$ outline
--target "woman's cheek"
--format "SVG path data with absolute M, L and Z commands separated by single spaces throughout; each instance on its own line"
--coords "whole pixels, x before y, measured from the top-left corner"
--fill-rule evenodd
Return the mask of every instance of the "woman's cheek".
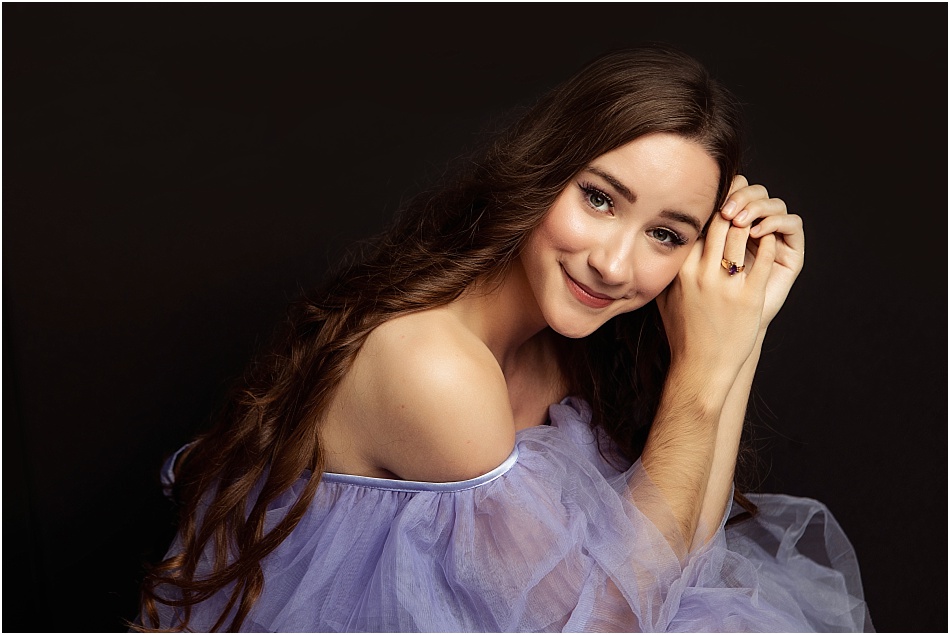
M 685 260 L 685 256 L 681 258 L 672 258 L 668 257 L 656 260 L 645 266 L 641 271 L 642 275 L 641 292 L 649 296 L 650 301 L 655 298 L 674 280 Z
M 573 210 L 569 205 L 556 206 L 548 216 L 542 227 L 546 240 L 560 251 L 572 253 L 589 248 L 589 243 L 593 238 L 584 211 Z

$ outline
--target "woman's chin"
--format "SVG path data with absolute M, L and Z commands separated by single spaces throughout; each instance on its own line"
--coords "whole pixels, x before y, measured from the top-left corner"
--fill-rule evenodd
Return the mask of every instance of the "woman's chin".
M 590 319 L 581 319 L 564 316 L 557 319 L 548 320 L 548 324 L 552 330 L 565 337 L 572 339 L 580 339 L 588 336 L 597 330 L 607 320 L 601 321 L 594 321 Z
M 641 297 L 637 302 L 627 302 L 622 306 L 615 307 L 613 311 L 602 311 L 595 315 L 562 311 L 546 315 L 548 326 L 557 333 L 567 338 L 576 339 L 587 337 L 603 326 L 606 322 L 620 314 L 631 312 L 641 308 L 650 300 L 644 301 Z

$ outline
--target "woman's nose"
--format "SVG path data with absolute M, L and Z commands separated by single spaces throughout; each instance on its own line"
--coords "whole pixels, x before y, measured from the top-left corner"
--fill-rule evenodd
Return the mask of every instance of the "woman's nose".
M 595 270 L 604 284 L 612 286 L 626 286 L 632 284 L 634 272 L 634 259 L 635 237 L 628 235 L 613 236 L 594 247 L 590 252 L 588 258 L 588 265 Z

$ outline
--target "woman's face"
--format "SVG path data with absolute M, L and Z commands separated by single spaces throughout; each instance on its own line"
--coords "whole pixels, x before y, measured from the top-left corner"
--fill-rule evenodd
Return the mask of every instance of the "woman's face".
M 590 334 L 614 316 L 640 308 L 657 296 L 674 278 L 698 238 L 716 203 L 719 181 L 719 167 L 700 145 L 675 134 L 658 133 L 639 138 L 594 160 L 572 180 L 555 201 L 541 225 L 530 236 L 520 258 L 538 306 L 548 325 L 562 335 L 576 338 Z

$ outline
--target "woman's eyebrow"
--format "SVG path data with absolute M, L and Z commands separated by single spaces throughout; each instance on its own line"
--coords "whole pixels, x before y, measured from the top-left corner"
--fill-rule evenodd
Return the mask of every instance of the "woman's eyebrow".
M 660 212 L 660 216 L 686 224 L 692 227 L 697 233 L 701 233 L 702 229 L 702 226 L 700 222 L 696 217 L 686 213 L 673 210 L 664 210 Z
M 637 199 L 636 195 L 616 178 L 610 174 L 592 166 L 588 166 L 587 170 L 599 176 L 605 180 L 625 198 L 631 203 L 635 203 Z
M 587 171 L 597 175 L 606 181 L 627 200 L 632 204 L 636 202 L 637 196 L 614 176 L 596 167 L 588 166 Z M 660 216 L 686 224 L 692 227 L 696 232 L 701 233 L 702 229 L 702 224 L 695 216 L 675 210 L 663 210 L 660 214 Z

